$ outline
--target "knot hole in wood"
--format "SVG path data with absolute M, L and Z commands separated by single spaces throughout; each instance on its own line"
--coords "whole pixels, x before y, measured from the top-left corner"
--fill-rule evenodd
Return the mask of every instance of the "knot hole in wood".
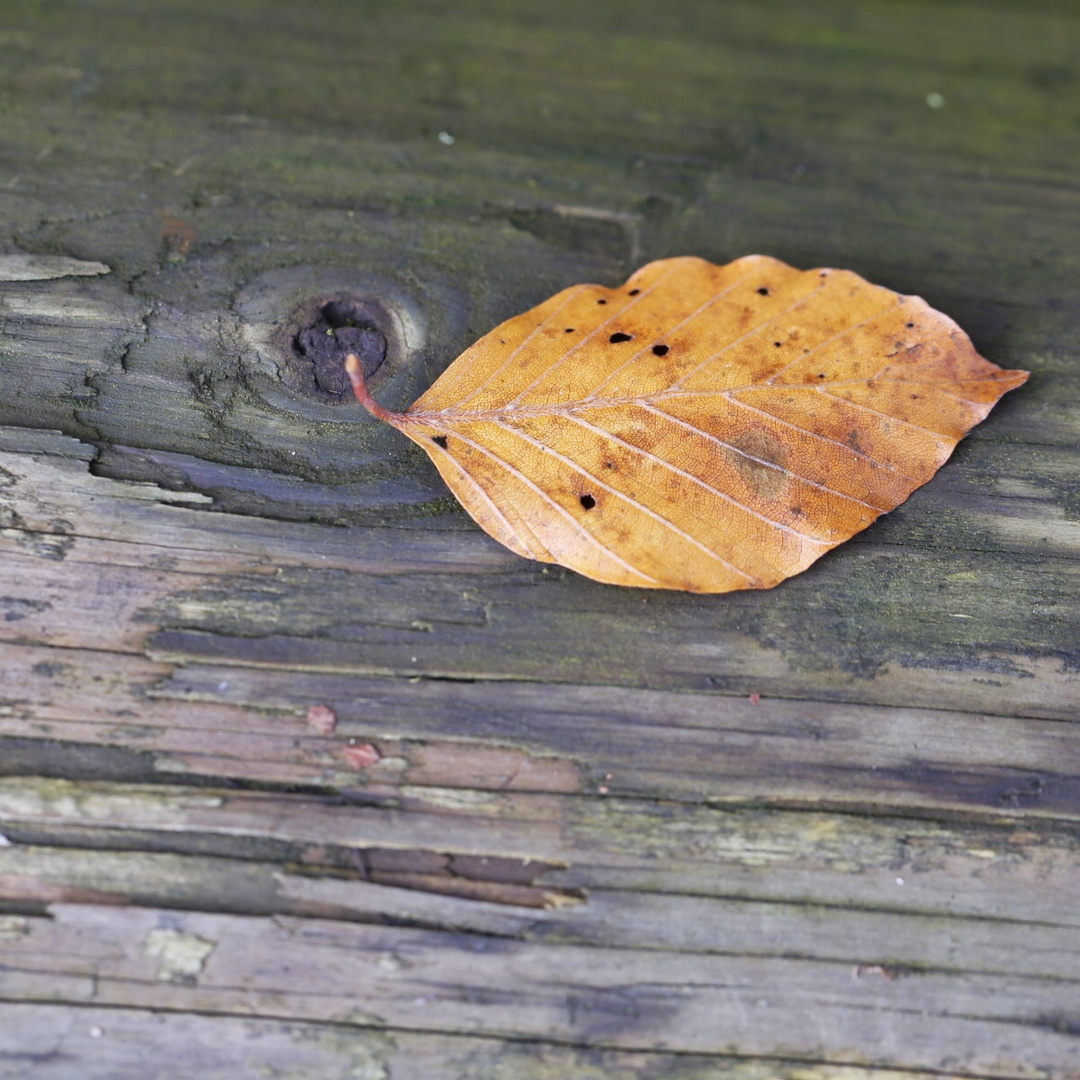
M 389 365 L 387 335 L 380 326 L 388 318 L 371 299 L 340 293 L 305 305 L 297 320 L 299 325 L 292 338 L 290 354 L 286 359 L 286 382 L 302 392 L 331 403 L 352 402 L 352 392 L 344 371 L 344 358 L 354 352 L 362 362 L 365 379 L 370 380 L 378 374 L 380 383 L 388 373 L 382 370 Z

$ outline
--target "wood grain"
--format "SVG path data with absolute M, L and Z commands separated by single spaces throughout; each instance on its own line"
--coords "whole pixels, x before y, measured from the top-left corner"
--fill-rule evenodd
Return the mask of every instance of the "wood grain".
M 1034 831 L 1034 823 L 962 823 L 800 811 L 729 810 L 648 800 L 414 787 L 322 797 L 159 784 L 127 784 L 14 777 L 0 780 L 0 815 L 8 838 L 41 845 L 50 836 L 73 838 L 81 845 L 150 845 L 157 850 L 235 853 L 269 851 L 285 861 L 302 860 L 307 849 L 404 849 L 555 864 L 536 883 L 575 888 L 612 888 L 906 910 L 1075 925 L 1080 918 L 1068 902 L 1080 882 L 1076 837 L 1068 830 Z
M 948 1031 L 954 1061 L 967 1071 L 1023 1077 L 1034 1059 L 1041 1069 L 1063 1071 L 1076 1067 L 1076 1040 L 1046 1018 L 1068 1014 L 1073 998 L 1059 980 L 966 974 L 961 980 L 931 971 L 897 977 L 876 970 L 852 973 L 850 966 L 734 957 L 678 957 L 635 949 L 613 951 L 603 961 L 574 946 L 466 942 L 451 934 L 308 920 L 260 919 L 193 913 L 167 915 L 152 910 L 53 904 L 50 919 L 8 916 L 2 993 L 42 1002 L 69 1000 L 112 1007 L 139 1006 L 216 1015 L 248 1015 L 386 1026 L 388 1009 L 396 1026 L 423 1031 L 457 1030 L 628 1049 L 805 1057 L 821 1051 L 839 1063 L 872 1059 L 889 1066 L 901 1055 L 919 1067 L 939 1069 L 944 1063 L 936 1047 Z M 587 981 L 567 987 L 563 971 L 589 969 Z M 911 1000 L 919 1000 L 920 1012 L 912 1016 Z
M 335 1080 L 914 1080 L 1075 1080 L 1079 1073 L 1077 881 L 1080 513 L 1076 133 L 1080 17 L 1065 0 L 927 5 L 918 0 L 544 4 L 374 4 L 55 1 L 4 10 L 0 190 L 5 266 L 87 267 L 96 274 L 0 281 L 0 824 L 0 1078 L 54 1080 L 291 1074 Z M 425 455 L 359 409 L 306 391 L 291 341 L 328 297 L 361 296 L 378 311 L 388 344 L 378 400 L 403 409 L 479 336 L 577 281 L 614 286 L 647 261 L 692 253 L 719 264 L 757 250 L 797 266 L 840 265 L 949 314 L 994 364 L 1033 372 L 912 499 L 775 591 L 707 598 L 616 590 L 505 553 L 458 512 Z M 332 730 L 307 724 L 311 705 L 332 711 Z
M 883 1068 L 852 1067 L 800 1061 L 756 1061 L 735 1057 L 590 1049 L 540 1041 L 411 1032 L 384 1033 L 358 1024 L 338 1025 L 98 1007 L 0 1003 L 0 1070 L 0 1078 L 15 1080 L 26 1067 L 48 1080 L 141 1080 L 146 1074 L 146 1046 L 160 1048 L 155 1067 L 158 1080 L 183 1080 L 193 1067 L 210 1080 L 257 1079 L 274 1069 L 291 1068 L 309 1080 L 333 1080 L 389 1074 L 397 1080 L 452 1080 L 463 1075 L 488 1080 L 578 1080 L 670 1077 L 680 1080 L 868 1080 L 915 1080 L 927 1074 Z

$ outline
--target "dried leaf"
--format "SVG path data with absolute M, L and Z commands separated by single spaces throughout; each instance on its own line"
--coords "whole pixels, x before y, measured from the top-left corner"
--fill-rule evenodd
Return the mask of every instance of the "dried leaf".
M 601 582 L 712 593 L 775 586 L 892 509 L 933 476 L 965 433 L 984 418 L 1003 393 L 1025 382 L 1027 372 L 1003 370 L 979 356 L 959 326 L 917 297 L 901 296 L 847 271 L 820 269 L 802 272 L 765 256 L 748 256 L 721 267 L 691 256 L 657 261 L 640 268 L 622 288 L 576 285 L 504 323 L 466 350 L 405 414 L 385 411 L 368 396 L 357 364 L 347 364 L 358 399 L 424 448 L 467 511 L 491 535 L 522 556 L 562 564 Z

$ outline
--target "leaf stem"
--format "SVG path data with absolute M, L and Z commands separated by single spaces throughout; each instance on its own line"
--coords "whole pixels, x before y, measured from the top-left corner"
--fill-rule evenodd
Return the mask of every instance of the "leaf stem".
M 361 362 L 356 354 L 350 352 L 345 359 L 344 366 L 357 400 L 368 412 L 380 419 L 393 424 L 400 423 L 404 418 L 402 414 L 385 409 L 376 402 L 367 389 Z

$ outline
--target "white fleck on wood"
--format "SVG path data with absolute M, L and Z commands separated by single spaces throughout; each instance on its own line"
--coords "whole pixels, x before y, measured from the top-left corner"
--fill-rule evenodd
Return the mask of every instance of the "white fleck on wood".
M 28 254 L 0 255 L 0 281 L 17 282 L 48 280 L 72 276 L 94 276 L 111 273 L 110 267 L 101 262 L 81 260 L 70 257 Z

